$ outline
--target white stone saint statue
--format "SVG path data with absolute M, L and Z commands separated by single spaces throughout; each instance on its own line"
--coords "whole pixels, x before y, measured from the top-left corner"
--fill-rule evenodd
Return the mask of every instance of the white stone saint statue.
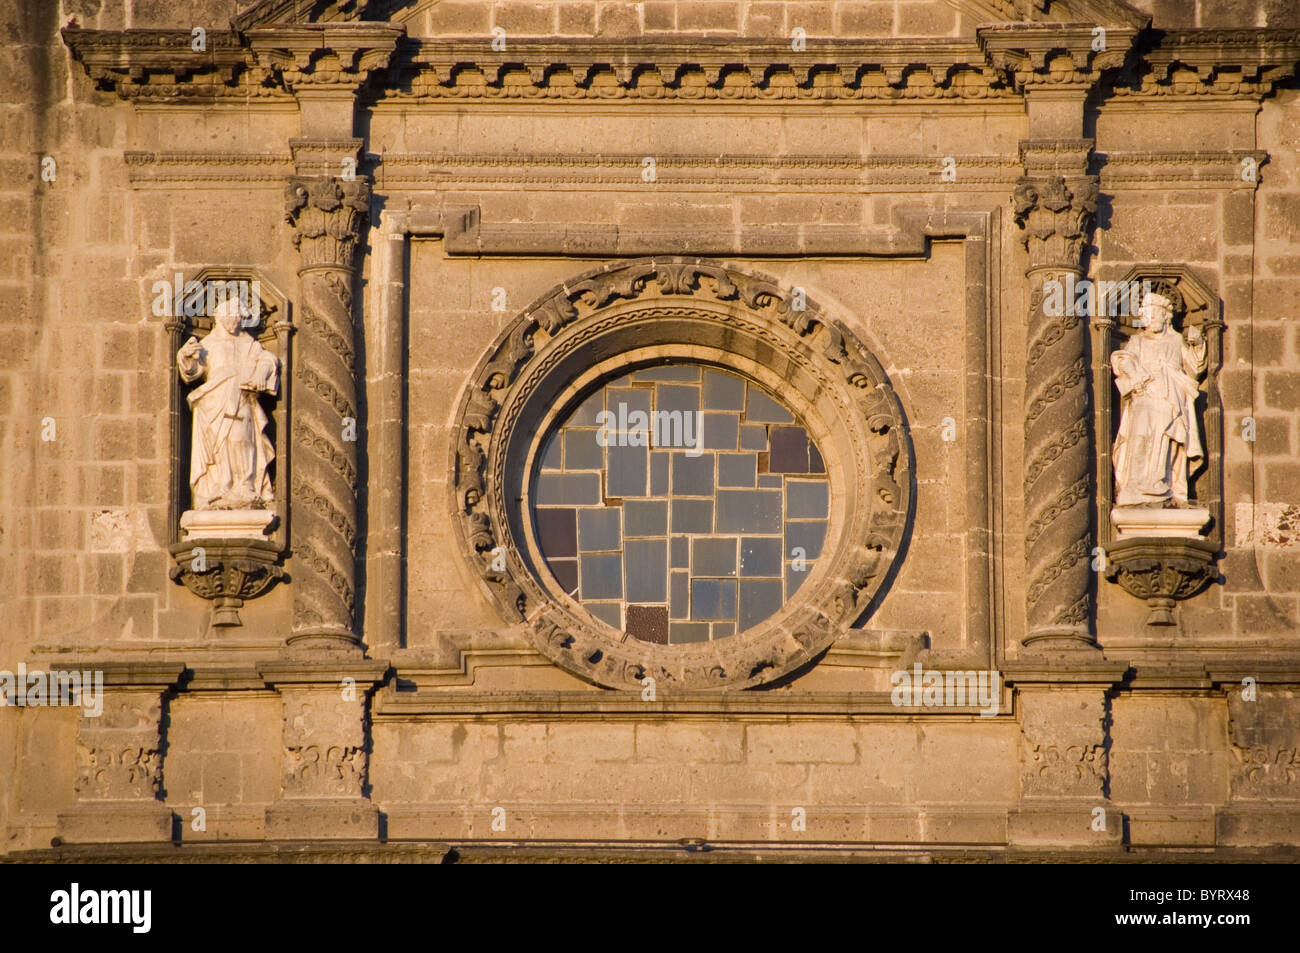
M 204 381 L 187 395 L 193 415 L 190 479 L 193 511 L 182 522 L 193 536 L 196 529 L 209 523 L 239 524 L 235 513 L 204 519 L 204 511 L 265 511 L 274 502 L 269 467 L 275 453 L 265 430 L 269 419 L 259 400 L 259 394 L 276 394 L 278 385 L 278 361 L 242 326 L 248 310 L 236 299 L 225 299 L 216 306 L 213 328 L 201 341 L 191 336 L 176 354 L 179 374 L 185 382 Z M 252 523 L 265 527 L 272 514 L 256 515 Z
M 1160 288 L 1145 293 L 1139 310 L 1141 330 L 1134 334 L 1110 357 L 1115 381 L 1123 402 L 1119 431 L 1113 449 L 1115 484 L 1116 522 L 1123 536 L 1125 517 L 1169 525 L 1170 535 L 1188 535 L 1187 523 L 1204 523 L 1199 514 L 1209 512 L 1189 504 L 1189 471 L 1204 457 L 1196 411 L 1199 378 L 1206 371 L 1207 345 L 1199 329 L 1190 325 L 1183 336 L 1172 328 L 1174 295 Z M 1186 520 L 1173 513 L 1144 517 L 1122 510 L 1135 507 L 1189 510 Z M 1157 525 L 1143 526 L 1143 534 L 1160 534 Z

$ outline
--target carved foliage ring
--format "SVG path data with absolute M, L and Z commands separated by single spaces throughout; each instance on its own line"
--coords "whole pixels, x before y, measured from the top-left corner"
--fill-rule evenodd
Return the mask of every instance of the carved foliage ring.
M 878 361 L 844 325 L 824 314 L 804 293 L 781 288 L 775 281 L 713 260 L 673 256 L 618 262 L 581 275 L 537 299 L 503 331 L 475 369 L 458 407 L 450 457 L 456 529 L 464 555 L 505 620 L 525 626 L 539 650 L 568 671 L 604 687 L 641 690 L 644 677 L 654 677 L 657 691 L 748 688 L 774 680 L 814 659 L 864 614 L 886 582 L 901 545 L 910 509 L 912 458 L 902 408 Z M 523 502 L 542 436 L 600 382 L 636 366 L 675 360 L 712 364 L 739 372 L 782 396 L 816 434 L 827 464 L 835 503 L 821 556 L 806 581 L 778 613 L 735 637 L 686 645 L 646 644 L 598 623 L 548 580 Z

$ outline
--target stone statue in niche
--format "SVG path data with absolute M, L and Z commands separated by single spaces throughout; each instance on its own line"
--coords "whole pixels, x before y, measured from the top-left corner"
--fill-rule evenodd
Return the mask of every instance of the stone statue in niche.
M 275 395 L 278 387 L 278 359 L 244 329 L 249 313 L 244 303 L 233 297 L 221 301 L 214 310 L 214 327 L 201 341 L 191 336 L 177 352 L 178 373 L 185 382 L 204 381 L 186 396 L 193 415 L 190 475 L 193 508 L 182 516 L 181 524 L 190 536 L 262 536 L 272 521 L 273 487 L 269 470 L 275 451 L 265 431 L 269 420 L 259 400 L 262 394 Z
M 1196 406 L 1199 390 L 1198 380 L 1206 371 L 1207 344 L 1199 329 L 1190 325 L 1182 335 L 1173 326 L 1174 315 L 1183 309 L 1182 297 L 1171 283 L 1160 281 L 1144 291 L 1139 310 L 1138 329 L 1110 358 L 1116 385 L 1122 399 L 1121 420 L 1112 455 L 1115 478 L 1115 508 L 1111 514 L 1119 536 L 1197 536 L 1209 517 L 1208 511 L 1189 502 L 1189 476 L 1204 458 Z

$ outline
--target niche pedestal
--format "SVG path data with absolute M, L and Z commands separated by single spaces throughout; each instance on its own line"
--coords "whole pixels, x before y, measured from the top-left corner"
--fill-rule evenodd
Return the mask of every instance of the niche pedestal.
M 176 563 L 170 572 L 171 579 L 182 583 L 198 596 L 213 601 L 212 625 L 225 627 L 242 625 L 238 612 L 245 600 L 259 596 L 285 574 L 279 564 L 280 548 L 267 536 L 275 520 L 274 511 L 264 509 L 227 510 L 186 511 L 179 520 L 185 539 L 169 548 Z
M 1110 513 L 1117 539 L 1107 551 L 1106 576 L 1130 594 L 1146 601 L 1150 609 L 1146 623 L 1155 626 L 1174 626 L 1173 609 L 1176 601 L 1192 597 L 1204 589 L 1214 577 L 1215 544 L 1201 534 L 1210 518 L 1210 510 L 1200 507 L 1167 508 L 1149 507 L 1115 507 Z

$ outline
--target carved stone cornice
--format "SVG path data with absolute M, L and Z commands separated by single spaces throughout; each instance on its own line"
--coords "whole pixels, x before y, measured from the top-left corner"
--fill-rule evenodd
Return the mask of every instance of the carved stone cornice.
M 862 155 L 738 155 L 677 154 L 657 159 L 657 182 L 679 186 L 754 186 L 878 188 L 903 185 L 931 188 L 940 185 L 943 166 L 931 155 L 884 154 Z M 440 186 L 495 183 L 609 185 L 623 187 L 641 180 L 643 153 L 565 154 L 471 153 L 384 153 L 380 165 L 386 186 L 439 182 Z M 1023 169 L 1015 159 L 995 154 L 955 154 L 950 156 L 959 170 L 962 185 L 1004 185 L 1009 188 Z
M 209 98 L 275 95 L 277 91 L 264 87 L 252 77 L 255 72 L 253 56 L 236 32 L 209 31 L 206 35 L 202 52 L 193 50 L 194 37 L 189 30 L 132 30 L 118 31 L 92 30 L 69 26 L 60 33 L 75 60 L 81 63 L 100 89 L 115 90 L 122 99 L 170 99 L 180 97 Z
M 49 665 L 64 670 L 76 669 L 102 672 L 104 686 L 133 690 L 152 690 L 160 693 L 177 687 L 187 667 L 182 662 L 165 662 L 115 658 L 101 658 L 98 650 L 93 654 L 49 655 Z
M 977 32 L 979 44 L 993 66 L 1007 75 L 1007 85 L 1023 93 L 1046 89 L 1076 89 L 1082 94 L 1098 80 L 1102 72 L 1122 65 L 1138 32 L 1132 28 L 1116 27 L 1099 28 L 1090 23 L 1009 23 L 980 27 Z
M 1094 155 L 1098 162 L 1101 184 L 1106 187 L 1118 185 L 1167 190 L 1171 181 L 1179 182 L 1179 188 L 1235 188 L 1256 190 L 1262 178 L 1268 153 L 1261 150 L 1226 150 L 1221 152 L 1199 151 L 1177 152 L 1116 152 Z M 1252 162 L 1251 169 L 1254 174 L 1242 174 Z
M 1016 221 L 1023 230 L 1019 240 L 1029 254 L 1029 272 L 1044 269 L 1080 270 L 1082 252 L 1087 241 L 1097 206 L 1097 176 L 1055 177 L 1044 179 L 1020 178 L 1012 195 Z
M 122 99 L 175 100 L 280 96 L 304 87 L 355 91 L 373 71 L 387 66 L 405 27 L 374 23 L 340 23 L 263 28 L 246 31 L 208 31 L 204 37 L 204 50 L 193 49 L 194 37 L 189 30 L 86 30 L 71 25 L 61 31 L 63 41 L 101 89 L 114 89 Z
M 245 35 L 265 79 L 292 91 L 305 87 L 326 87 L 355 89 L 365 82 L 372 71 L 385 68 L 405 31 L 405 27 L 374 23 L 348 23 L 344 24 L 312 24 L 287 27 L 281 26 L 248 30 Z
M 349 181 L 334 177 L 295 177 L 290 178 L 286 188 L 286 219 L 294 228 L 292 240 L 302 255 L 302 267 L 327 266 L 350 268 L 354 266 L 356 246 L 368 218 L 371 189 L 369 182 L 360 178 Z
M 793 52 L 788 41 L 677 35 L 671 38 L 639 37 L 632 40 L 510 38 L 506 50 L 492 50 L 489 41 L 439 40 L 408 41 L 403 45 L 402 82 L 384 91 L 390 97 L 557 101 L 584 99 L 720 100 L 724 101 L 986 99 L 1015 95 L 1003 82 L 1001 71 L 989 67 L 979 47 L 965 41 L 901 39 L 871 40 L 819 39 L 806 50 Z
M 686 154 L 657 159 L 658 182 L 687 186 L 768 187 L 775 184 L 794 188 L 828 186 L 862 189 L 883 189 L 903 185 L 931 188 L 940 183 L 943 166 L 930 155 L 798 155 L 776 156 Z M 461 185 L 509 184 L 606 185 L 618 187 L 641 181 L 642 153 L 566 154 L 474 153 L 385 153 L 375 167 L 387 187 L 422 186 L 432 181 L 445 188 Z M 338 175 L 342 155 L 360 156 L 361 139 L 290 139 L 292 154 L 185 151 L 131 151 L 124 154 L 128 175 L 134 186 L 186 182 L 282 184 L 290 175 Z M 952 154 L 962 186 L 995 185 L 1010 188 L 1023 171 L 1022 163 L 1001 154 Z
M 511 37 L 505 50 L 492 50 L 490 38 L 404 40 L 405 26 L 344 18 L 354 14 L 337 12 L 331 21 L 251 27 L 255 21 L 237 16 L 234 30 L 208 32 L 204 52 L 194 52 L 189 30 L 86 30 L 72 25 L 61 32 L 65 43 L 100 87 L 141 101 L 177 101 L 280 96 L 305 89 L 355 91 L 374 71 L 397 65 L 402 76 L 380 93 L 387 97 L 554 101 L 627 99 L 753 101 L 847 101 L 986 100 L 1053 91 L 1085 93 L 1106 71 L 1122 67 L 1138 35 L 1136 27 L 1109 22 L 1100 51 L 1093 23 L 1007 23 L 979 28 L 977 43 L 960 40 L 819 38 L 798 52 L 784 40 L 705 36 L 570 39 Z M 1294 72 L 1300 57 L 1300 31 L 1279 29 L 1157 31 L 1153 46 L 1108 85 L 1115 95 L 1263 95 Z
M 1137 72 L 1127 74 L 1113 87 L 1113 94 L 1121 96 L 1240 96 L 1261 97 L 1270 93 L 1276 84 L 1295 75 L 1300 59 L 1300 29 L 1263 28 L 1259 29 L 1196 29 L 1154 32 L 1154 46 L 1143 53 Z
M 158 183 L 195 182 L 212 183 L 273 183 L 278 189 L 294 170 L 292 157 L 286 154 L 265 153 L 128 151 L 123 155 L 128 177 L 133 185 Z

